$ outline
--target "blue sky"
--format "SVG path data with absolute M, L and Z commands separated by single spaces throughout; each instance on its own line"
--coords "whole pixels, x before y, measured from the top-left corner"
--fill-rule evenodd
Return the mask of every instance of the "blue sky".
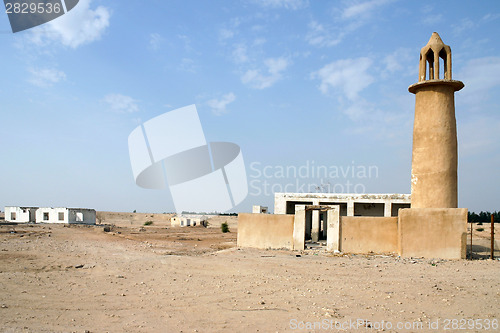
M 250 186 L 248 198 L 233 211 L 249 211 L 254 204 L 273 206 L 272 190 L 301 190 L 301 186 L 335 186 L 336 191 L 353 192 L 380 193 L 409 193 L 414 97 L 406 88 L 417 81 L 419 52 L 435 30 L 452 49 L 453 78 L 464 82 L 466 87 L 455 95 L 459 145 L 459 206 L 475 210 L 499 210 L 500 110 L 497 96 L 500 85 L 500 3 L 496 1 L 401 1 L 379 0 L 357 1 L 257 0 L 229 1 L 116 1 L 80 0 L 79 4 L 66 15 L 36 28 L 13 34 L 6 14 L 0 15 L 0 48 L 3 62 L 0 78 L 1 117 L 0 146 L 0 205 L 74 206 L 116 211 L 166 212 L 175 210 L 169 191 L 148 190 L 135 186 L 128 155 L 127 138 L 131 131 L 141 123 L 165 112 L 196 103 L 207 141 L 228 141 L 241 145 Z M 324 167 L 331 171 L 326 177 L 313 174 L 314 167 Z M 291 171 L 301 169 L 307 174 L 299 179 Z

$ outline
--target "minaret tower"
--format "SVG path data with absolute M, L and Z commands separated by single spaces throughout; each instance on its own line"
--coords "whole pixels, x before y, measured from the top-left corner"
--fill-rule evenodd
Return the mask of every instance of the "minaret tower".
M 451 50 L 449 46 L 444 44 L 438 33 L 434 32 L 426 46 L 421 49 L 420 55 L 419 78 L 418 82 L 410 86 L 408 90 L 415 95 L 415 113 L 413 137 L 411 188 L 411 208 L 457 208 L 458 203 L 457 186 L 457 166 L 458 162 L 456 120 L 455 116 L 454 93 L 465 87 L 461 81 L 452 80 L 452 71 Z M 440 75 L 440 59 L 443 67 Z

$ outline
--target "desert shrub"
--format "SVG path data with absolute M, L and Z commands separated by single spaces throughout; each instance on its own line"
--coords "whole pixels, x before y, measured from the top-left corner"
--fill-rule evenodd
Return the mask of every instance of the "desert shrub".
M 477 225 L 484 225 L 482 224 L 484 223 L 481 222 L 477 223 Z
M 223 222 L 221 225 L 221 230 L 224 234 L 225 233 L 229 232 L 229 228 L 227 222 Z
M 484 228 L 477 228 L 476 231 L 480 232 L 484 231 Z
M 143 224 L 146 226 L 152 225 L 153 223 L 153 221 L 147 221 Z

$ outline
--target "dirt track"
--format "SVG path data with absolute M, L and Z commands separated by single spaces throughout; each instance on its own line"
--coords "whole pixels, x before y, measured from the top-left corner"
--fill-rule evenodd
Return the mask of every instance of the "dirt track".
M 344 324 L 344 332 L 377 331 L 383 319 L 386 332 L 442 332 L 447 319 L 500 319 L 500 261 L 448 261 L 416 259 L 400 259 L 394 256 L 333 256 L 320 252 L 261 251 L 235 248 L 236 231 L 223 235 L 218 228 L 168 229 L 156 226 L 144 227 L 115 228 L 111 233 L 103 232 L 103 227 L 48 225 L 0 226 L 0 332 L 284 332 L 315 322 Z M 371 328 L 354 328 L 345 324 L 360 319 L 371 321 Z M 398 322 L 414 326 L 411 330 L 395 329 Z M 491 332 L 496 330 L 467 329 L 448 331 Z M 295 330 L 303 332 L 324 331 L 318 328 Z M 428 327 L 437 320 L 439 326 L 437 331 Z

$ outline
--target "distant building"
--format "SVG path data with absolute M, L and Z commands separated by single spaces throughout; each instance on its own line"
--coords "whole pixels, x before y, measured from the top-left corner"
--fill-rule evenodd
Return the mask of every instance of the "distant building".
M 70 208 L 58 207 L 54 208 L 48 207 L 28 207 L 6 206 L 5 209 L 5 221 L 20 223 L 57 223 L 80 224 L 96 224 L 96 212 L 94 209 L 78 208 Z
M 252 213 L 268 214 L 268 207 L 264 206 L 254 205 L 252 208 Z
M 202 226 L 206 227 L 207 225 L 208 218 L 204 215 L 178 215 L 171 218 L 171 226 L 175 227 L 196 226 Z
M 21 207 L 5 206 L 5 221 L 11 222 L 24 223 L 36 223 L 36 211 L 39 207 Z

